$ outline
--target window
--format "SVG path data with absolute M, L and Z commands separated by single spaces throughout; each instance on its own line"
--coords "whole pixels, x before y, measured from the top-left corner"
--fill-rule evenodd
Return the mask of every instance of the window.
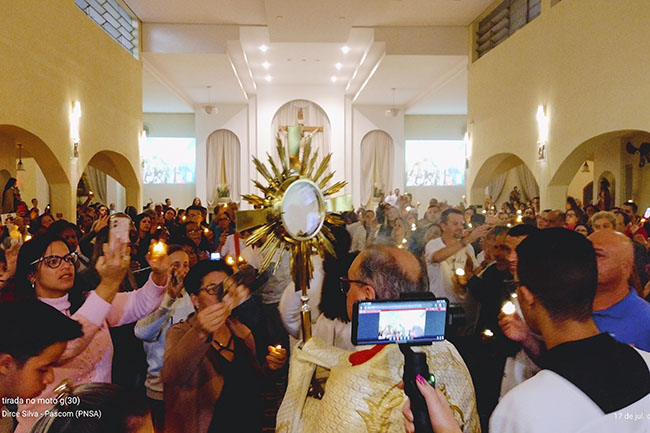
M 138 35 L 138 29 L 139 25 L 138 20 L 115 0 L 75 0 L 76 5 L 89 17 L 94 21 L 117 42 L 128 51 L 136 58 L 139 58 Z
M 476 36 L 476 51 L 479 58 L 488 52 L 535 18 L 541 14 L 541 0 L 504 0 L 485 18 L 479 22 L 478 29 Z

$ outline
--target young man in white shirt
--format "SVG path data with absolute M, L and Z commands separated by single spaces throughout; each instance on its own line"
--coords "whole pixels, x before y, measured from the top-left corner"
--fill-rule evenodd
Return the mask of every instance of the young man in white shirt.
M 543 370 L 505 395 L 497 407 L 490 421 L 490 431 L 494 433 L 518 432 L 643 431 L 650 429 L 650 420 L 645 417 L 634 421 L 634 414 L 650 412 L 650 354 L 619 342 L 606 333 L 600 333 L 592 317 L 592 306 L 596 291 L 598 274 L 594 249 L 591 242 L 574 232 L 558 228 L 533 233 L 517 247 L 519 287 L 517 291 L 519 303 L 527 323 L 532 330 L 542 334 L 547 351 L 539 360 Z M 625 414 L 633 414 L 632 422 Z
M 441 214 L 440 223 L 442 234 L 440 238 L 430 240 L 425 247 L 424 256 L 426 260 L 430 291 L 439 297 L 445 297 L 452 303 L 461 303 L 466 312 L 468 326 L 458 332 L 462 335 L 469 335 L 477 317 L 478 307 L 475 301 L 468 295 L 464 286 L 471 272 L 479 265 L 475 257 L 471 243 L 485 236 L 490 228 L 486 225 L 478 227 L 468 234 L 464 236 L 464 219 L 463 212 L 457 209 L 451 208 L 446 210 Z M 462 272 L 461 278 L 456 277 Z

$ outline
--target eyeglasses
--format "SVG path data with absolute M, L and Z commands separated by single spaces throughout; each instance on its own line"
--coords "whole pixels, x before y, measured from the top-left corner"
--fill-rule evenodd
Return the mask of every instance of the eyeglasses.
M 206 291 L 208 294 L 216 296 L 220 302 L 223 298 L 228 292 L 227 288 L 225 288 L 223 282 L 222 283 L 216 284 L 211 284 L 200 288 L 199 291 Z
M 61 266 L 62 260 L 72 265 L 76 263 L 78 257 L 76 253 L 72 252 L 64 256 L 59 256 L 55 255 L 47 256 L 42 257 L 30 263 L 30 265 L 34 265 L 42 261 L 46 264 L 49 268 L 56 269 Z
M 348 293 L 350 289 L 350 285 L 354 283 L 362 285 L 370 285 L 369 283 L 359 280 L 351 280 L 345 277 L 340 277 L 339 279 L 340 285 L 340 289 L 343 294 L 347 294 Z

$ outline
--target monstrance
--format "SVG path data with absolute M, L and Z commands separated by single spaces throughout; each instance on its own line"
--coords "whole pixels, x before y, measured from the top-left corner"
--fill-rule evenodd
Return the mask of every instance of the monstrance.
M 328 198 L 342 189 L 347 183 L 343 181 L 337 182 L 331 186 L 325 187 L 334 175 L 334 171 L 324 174 L 328 170 L 331 157 L 331 152 L 317 166 L 318 150 L 311 154 L 311 143 L 312 133 L 304 138 L 304 146 L 292 150 L 288 156 L 280 136 L 277 137 L 277 150 L 280 157 L 280 168 L 273 160 L 271 156 L 267 154 L 270 170 L 254 156 L 253 161 L 259 174 L 268 182 L 266 186 L 257 181 L 252 181 L 264 196 L 242 194 L 242 198 L 256 209 L 236 212 L 237 231 L 257 227 L 246 241 L 248 245 L 262 240 L 261 252 L 262 260 L 259 272 L 266 270 L 275 256 L 279 255 L 276 261 L 277 268 L 286 249 L 291 253 L 290 266 L 291 276 L 297 290 L 301 291 L 301 313 L 303 342 L 311 339 L 311 310 L 308 304 L 308 289 L 313 273 L 312 255 L 314 251 L 323 257 L 326 252 L 334 256 L 335 252 L 332 244 L 333 236 L 330 230 L 324 223 L 338 225 L 343 224 L 342 218 L 326 212 L 348 210 L 352 209 L 350 196 Z

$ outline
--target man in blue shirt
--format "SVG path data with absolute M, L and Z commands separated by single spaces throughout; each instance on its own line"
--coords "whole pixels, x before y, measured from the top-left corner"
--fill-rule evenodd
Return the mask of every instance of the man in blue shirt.
M 599 330 L 610 334 L 617 340 L 627 344 L 631 344 L 640 349 L 650 352 L 650 304 L 640 297 L 634 289 L 629 287 L 628 280 L 633 269 L 634 259 L 633 247 L 631 241 L 621 233 L 606 230 L 602 230 L 592 234 L 589 238 L 592 242 L 597 255 L 598 267 L 598 286 L 593 308 L 593 318 Z

